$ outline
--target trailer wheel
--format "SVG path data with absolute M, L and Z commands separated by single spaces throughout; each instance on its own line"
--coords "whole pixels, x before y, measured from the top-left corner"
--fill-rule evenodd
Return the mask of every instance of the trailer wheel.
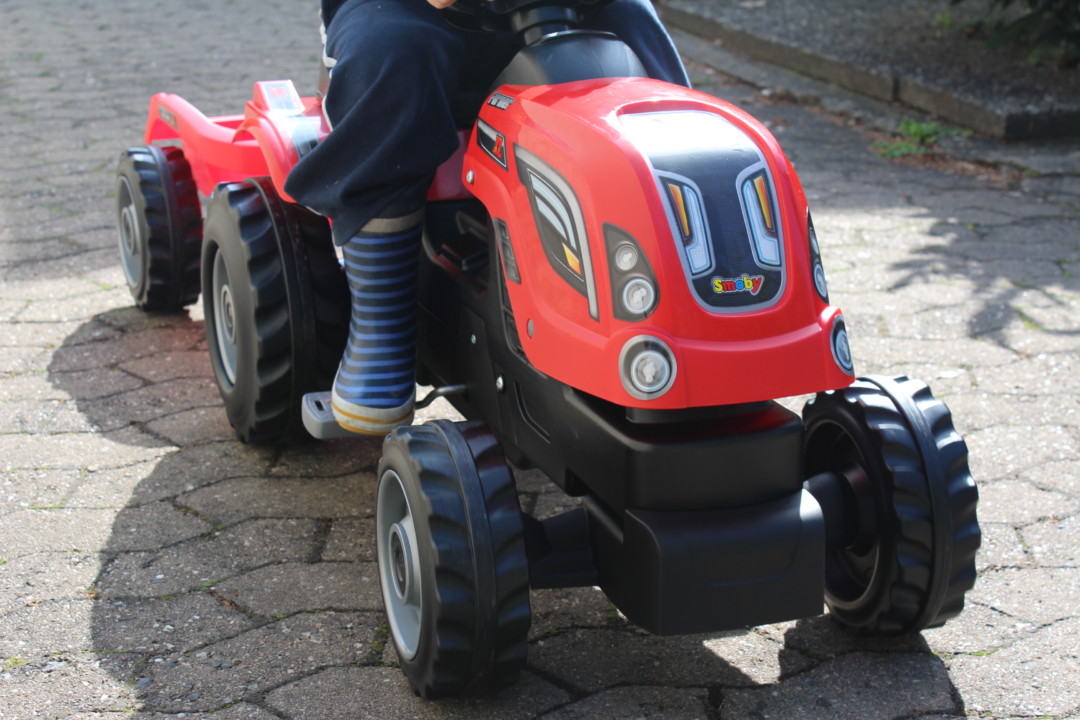
M 202 252 L 202 285 L 207 339 L 213 370 L 230 422 L 243 442 L 264 443 L 307 437 L 302 425 L 301 400 L 305 393 L 329 390 L 347 338 L 349 310 L 348 287 L 335 253 L 326 220 L 298 206 L 281 201 L 269 179 L 259 178 L 220 186 L 209 200 Z
M 377 552 L 381 590 L 390 632 L 402 669 L 414 691 L 421 697 L 474 696 L 497 690 L 514 682 L 525 662 L 531 614 L 527 562 L 522 518 L 513 479 L 496 439 L 482 424 L 436 421 L 426 425 L 399 428 L 386 437 L 379 467 L 376 507 Z
M 117 221 L 119 254 L 126 281 L 137 307 L 149 311 L 176 311 L 196 301 L 199 293 L 199 270 L 202 221 L 198 192 L 182 150 L 176 147 L 145 146 L 130 148 L 120 154 L 117 173 Z
M 804 457 L 807 476 L 832 472 L 842 479 L 853 517 L 846 518 L 851 528 L 846 538 L 826 551 L 825 599 L 833 617 L 845 625 L 871 632 L 896 635 L 939 625 L 962 611 L 965 593 L 975 584 L 975 554 L 982 538 L 976 518 L 977 490 L 969 471 L 967 446 L 955 430 L 949 410 L 923 383 L 905 378 L 864 377 L 846 389 L 819 394 L 804 407 Z

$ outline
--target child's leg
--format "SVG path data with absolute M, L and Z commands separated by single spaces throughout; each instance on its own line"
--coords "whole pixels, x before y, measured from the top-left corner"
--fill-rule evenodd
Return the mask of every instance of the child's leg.
M 380 435 L 412 420 L 415 389 L 416 278 L 420 247 L 420 221 L 434 169 L 457 149 L 458 138 L 450 110 L 463 43 L 426 1 L 351 0 L 339 9 L 326 29 L 326 54 L 332 66 L 324 107 L 333 132 L 299 162 L 288 178 L 286 189 L 297 201 L 332 219 L 335 242 L 342 246 L 352 303 L 349 341 L 339 366 L 332 394 L 334 417 L 342 427 L 355 432 Z
M 686 86 L 690 84 L 686 71 L 674 45 L 658 17 L 650 0 L 614 0 L 613 2 L 588 15 L 584 23 L 586 27 L 612 32 L 617 35 L 633 49 L 651 77 Z
M 340 245 L 356 235 L 374 217 L 400 217 L 422 209 L 432 174 L 458 148 L 458 137 L 452 114 L 452 102 L 458 87 L 458 71 L 465 43 L 432 6 L 417 0 L 353 0 L 341 6 L 326 29 L 326 54 L 332 64 L 329 84 L 323 106 L 333 131 L 295 165 L 286 182 L 286 191 L 298 202 L 332 219 L 335 239 Z

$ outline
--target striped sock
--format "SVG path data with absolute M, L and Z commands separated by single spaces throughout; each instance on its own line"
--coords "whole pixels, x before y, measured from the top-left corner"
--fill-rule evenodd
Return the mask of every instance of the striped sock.
M 342 427 L 357 433 L 383 435 L 398 426 L 411 423 L 415 396 L 416 311 L 416 287 L 421 233 L 420 226 L 403 232 L 392 234 L 362 233 L 346 243 L 343 249 L 345 268 L 352 300 L 352 311 L 349 338 L 333 387 L 333 409 L 335 418 Z

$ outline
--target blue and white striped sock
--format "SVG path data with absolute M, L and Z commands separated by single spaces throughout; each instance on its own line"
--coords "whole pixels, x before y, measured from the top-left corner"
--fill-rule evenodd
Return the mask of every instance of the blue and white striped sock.
M 345 268 L 352 300 L 352 309 L 349 338 L 333 387 L 332 405 L 335 418 L 342 427 L 361 434 L 385 435 L 394 428 L 411 423 L 415 398 L 416 309 L 416 289 L 421 233 L 420 226 L 394 234 L 361 233 L 343 246 Z

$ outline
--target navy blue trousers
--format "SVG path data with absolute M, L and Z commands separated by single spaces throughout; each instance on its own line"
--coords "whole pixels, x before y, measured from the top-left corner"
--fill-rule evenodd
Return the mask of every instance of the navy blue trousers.
M 323 106 L 333 131 L 293 169 L 285 188 L 294 199 L 332 219 L 336 242 L 343 244 L 374 218 L 401 218 L 422 208 L 435 169 L 459 147 L 454 109 L 464 91 L 486 91 L 518 49 L 513 35 L 464 31 L 449 24 L 426 0 L 347 0 L 335 13 L 327 29 L 326 55 L 335 61 Z M 587 16 L 584 27 L 616 33 L 633 49 L 651 76 L 683 85 L 689 84 L 683 65 L 649 0 L 616 0 Z

